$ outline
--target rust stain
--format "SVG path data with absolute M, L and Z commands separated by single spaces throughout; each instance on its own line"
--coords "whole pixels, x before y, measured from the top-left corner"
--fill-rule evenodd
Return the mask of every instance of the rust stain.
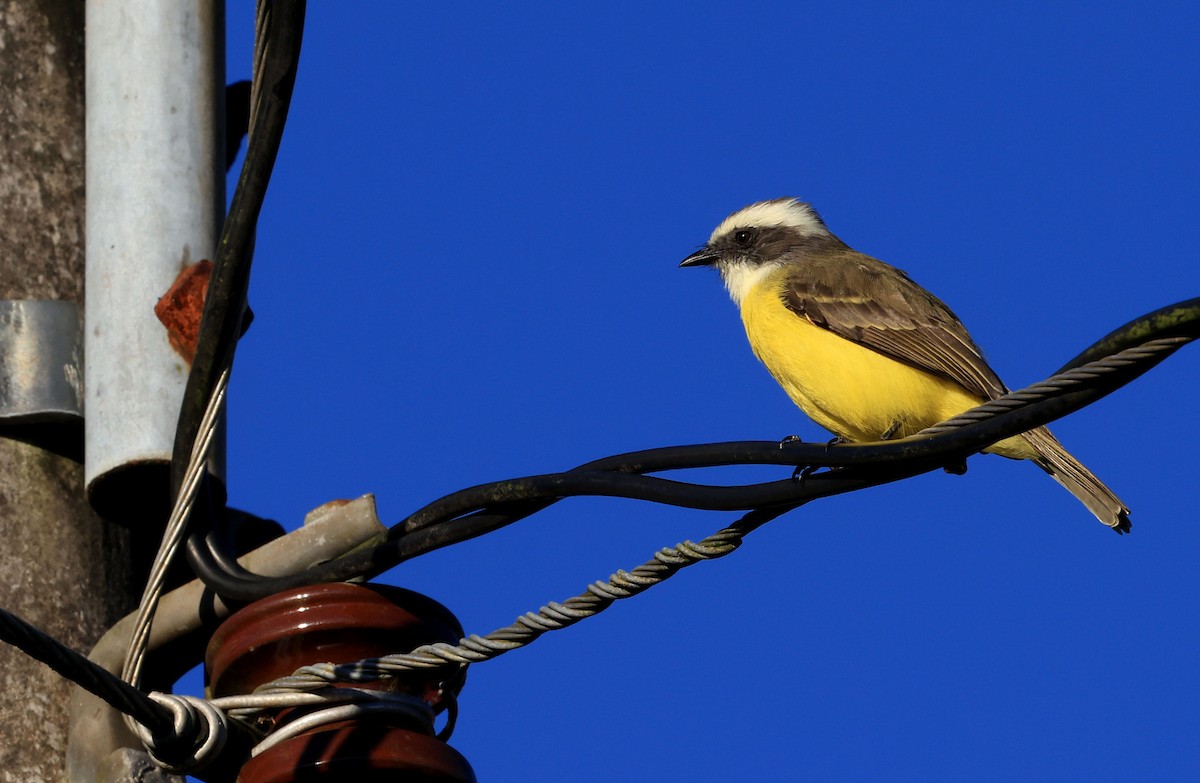
M 166 328 L 170 345 L 190 365 L 194 359 L 207 290 L 212 270 L 211 260 L 203 259 L 185 268 L 170 288 L 159 300 L 154 308 L 155 314 Z

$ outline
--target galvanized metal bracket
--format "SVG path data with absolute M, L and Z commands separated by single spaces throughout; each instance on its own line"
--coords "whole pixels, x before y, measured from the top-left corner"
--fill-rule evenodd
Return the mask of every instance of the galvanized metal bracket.
M 22 440 L 73 457 L 82 450 L 83 390 L 82 310 L 76 302 L 52 300 L 0 300 L 0 437 Z

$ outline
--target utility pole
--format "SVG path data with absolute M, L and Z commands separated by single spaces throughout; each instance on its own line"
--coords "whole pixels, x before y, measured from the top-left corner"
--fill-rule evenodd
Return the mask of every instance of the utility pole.
M 84 273 L 84 4 L 75 0 L 0 0 L 0 298 L 6 300 L 65 300 L 79 304 L 82 322 Z M 79 427 L 50 451 L 35 423 L 15 441 L 12 431 L 0 428 L 0 604 L 76 649 L 86 652 L 110 624 L 136 604 L 137 586 L 132 576 L 129 531 L 101 521 L 91 510 L 85 496 Z M 70 683 L 12 647 L 0 646 L 0 781 L 62 781 Z

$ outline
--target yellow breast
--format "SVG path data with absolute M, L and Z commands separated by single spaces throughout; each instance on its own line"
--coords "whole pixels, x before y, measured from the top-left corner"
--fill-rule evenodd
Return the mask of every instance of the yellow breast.
M 896 426 L 892 437 L 903 437 L 951 417 L 983 402 L 952 381 L 917 369 L 832 333 L 785 308 L 781 295 L 784 272 L 765 278 L 746 293 L 741 302 L 741 314 L 751 348 L 794 402 L 815 422 L 849 441 L 877 441 Z

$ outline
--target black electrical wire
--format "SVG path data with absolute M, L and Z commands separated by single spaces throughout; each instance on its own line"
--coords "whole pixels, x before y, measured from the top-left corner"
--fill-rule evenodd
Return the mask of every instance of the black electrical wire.
M 117 710 L 131 717 L 147 728 L 155 737 L 172 737 L 174 733 L 174 720 L 171 711 L 140 691 L 75 651 L 8 611 L 0 609 L 0 640 L 16 647 L 104 701 Z
M 709 510 L 759 509 L 777 514 L 817 498 L 873 486 L 955 464 L 991 444 L 1078 410 L 1144 373 L 1187 340 L 1200 336 L 1200 299 L 1194 299 L 1153 312 L 1113 332 L 1102 341 L 1108 350 L 1122 350 L 1162 336 L 1181 338 L 1176 345 L 1050 397 L 1027 403 L 949 432 L 888 443 L 823 445 L 806 443 L 740 442 L 651 449 L 597 460 L 570 471 L 485 484 L 456 492 L 429 504 L 392 527 L 385 543 L 294 575 L 270 579 L 228 569 L 208 548 L 188 550 L 201 578 L 219 594 L 229 599 L 251 600 L 282 590 L 322 581 L 337 581 L 359 576 L 373 576 L 406 560 L 434 549 L 481 535 L 530 515 L 563 498 L 578 495 L 616 496 Z M 737 464 L 838 467 L 842 469 L 815 473 L 799 481 L 791 479 L 741 486 L 707 486 L 642 475 L 660 471 Z M 1070 368 L 1108 353 L 1090 348 L 1066 367 Z
M 247 152 L 223 228 L 206 297 L 196 351 L 183 396 L 174 445 L 171 476 L 171 495 L 177 497 L 203 414 L 221 371 L 232 364 L 236 344 L 243 327 L 256 226 L 283 134 L 298 67 L 306 5 L 304 0 L 266 0 L 260 2 L 256 33 L 256 69 Z M 187 552 L 208 551 L 205 541 L 214 518 L 219 518 L 223 504 L 207 499 L 199 503 L 190 520 Z M 204 496 L 210 495 L 211 479 L 206 475 Z
M 693 486 L 672 482 L 645 484 L 632 477 L 577 476 L 570 480 L 561 474 L 490 484 L 456 493 L 430 505 L 393 528 L 391 540 L 373 550 L 321 566 L 304 574 L 273 581 L 274 589 L 283 589 L 317 579 L 342 579 L 362 573 L 378 573 L 406 558 L 498 528 L 570 494 L 620 495 L 696 507 L 728 509 L 748 501 L 729 493 L 757 493 L 755 506 L 780 502 L 780 495 L 790 495 L 789 506 L 812 499 L 889 481 L 939 466 L 954 448 L 969 454 L 994 441 L 1045 422 L 1084 405 L 1121 384 L 1107 382 L 1106 389 L 1075 392 L 1002 414 L 988 426 L 982 422 L 938 438 L 912 439 L 891 444 L 849 445 L 827 449 L 809 444 L 739 443 L 655 450 L 610 458 L 611 467 L 646 470 L 748 462 L 796 464 L 795 457 L 783 457 L 779 451 L 807 449 L 816 464 L 868 462 L 906 458 L 903 465 L 894 464 L 890 476 L 876 470 L 865 478 L 847 470 L 811 476 L 799 490 L 789 481 L 739 488 L 700 488 L 700 495 L 693 494 Z M 484 513 L 462 518 L 462 513 L 499 503 L 506 504 L 506 514 Z M 266 588 L 265 584 L 242 583 L 228 588 L 247 595 Z M 527 498 L 544 498 L 515 513 L 511 511 L 512 503 Z M 1145 367 L 1125 370 L 1123 383 L 1144 371 Z M 938 457 L 925 466 L 908 461 L 920 456 Z M 443 531 L 425 529 L 432 525 L 443 525 Z M 844 458 L 835 457 L 838 451 L 847 453 Z M 971 440 L 959 440 L 971 433 Z
M 1200 298 L 1192 298 L 1159 309 L 1135 319 L 1120 327 L 1102 338 L 1059 369 L 1056 374 L 1143 343 L 1151 339 L 1176 336 L 1196 338 L 1200 316 Z M 1154 365 L 1148 365 L 1147 370 Z
M 265 47 L 255 78 L 260 87 L 255 92 L 257 102 L 252 108 L 252 133 L 248 142 L 247 153 L 221 234 L 209 284 L 194 358 L 185 389 L 175 437 L 172 467 L 172 497 L 177 494 L 206 407 L 220 372 L 231 362 L 245 311 L 255 229 L 282 137 L 298 66 L 305 11 L 304 0 L 278 0 L 266 3 L 261 20 L 267 29 L 259 31 Z
M 748 442 L 653 450 L 599 460 L 570 473 L 484 485 L 449 495 L 423 508 L 393 528 L 389 543 L 396 558 L 401 560 L 483 534 L 528 515 L 559 498 L 579 494 L 620 496 L 709 510 L 731 510 L 785 506 L 789 508 L 817 499 L 886 483 L 953 464 L 996 441 L 1050 421 L 1091 402 L 1121 385 L 1111 385 L 1104 391 L 1099 386 L 1032 403 L 941 435 L 910 439 L 892 444 L 842 444 L 831 447 L 800 443 Z M 812 474 L 799 482 L 792 479 L 745 486 L 715 487 L 667 482 L 665 486 L 642 486 L 647 477 L 608 474 L 608 485 L 590 478 L 593 471 L 628 469 L 639 473 L 687 467 L 708 467 L 718 464 L 760 464 L 838 466 L 843 469 Z M 533 498 L 554 496 L 554 500 L 533 502 L 526 509 L 496 513 L 496 506 L 519 493 Z M 1124 383 L 1145 371 L 1144 366 L 1126 371 Z M 565 480 L 575 474 L 577 483 Z

